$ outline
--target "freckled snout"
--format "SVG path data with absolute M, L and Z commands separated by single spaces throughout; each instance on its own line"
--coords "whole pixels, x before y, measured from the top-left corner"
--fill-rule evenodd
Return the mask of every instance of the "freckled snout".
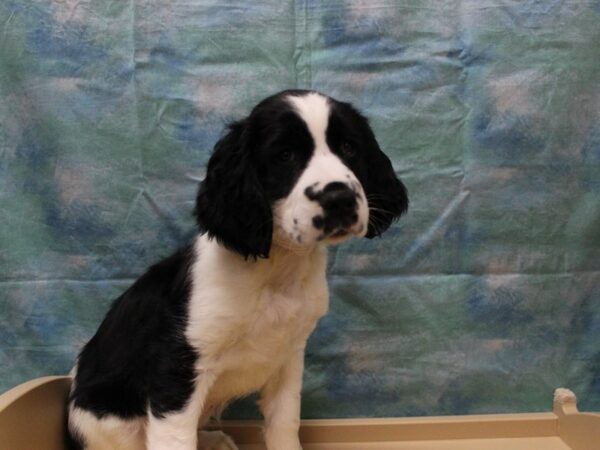
M 321 191 L 317 191 L 312 186 L 305 189 L 305 195 L 312 201 L 316 201 L 321 207 L 324 213 L 313 216 L 312 221 L 313 225 L 316 229 L 323 230 L 324 236 L 340 237 L 349 233 L 352 226 L 356 224 L 358 220 L 358 212 L 357 194 L 348 184 L 341 182 L 330 182 Z

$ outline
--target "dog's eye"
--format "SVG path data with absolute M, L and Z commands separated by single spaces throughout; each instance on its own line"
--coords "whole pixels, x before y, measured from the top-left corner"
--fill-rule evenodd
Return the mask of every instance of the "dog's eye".
M 288 163 L 293 161 L 295 156 L 293 151 L 290 149 L 286 149 L 278 153 L 277 158 L 280 162 L 284 163 Z
M 351 158 L 355 156 L 356 152 L 354 148 L 351 144 L 347 142 L 343 142 L 340 146 L 340 151 L 343 156 L 349 158 Z

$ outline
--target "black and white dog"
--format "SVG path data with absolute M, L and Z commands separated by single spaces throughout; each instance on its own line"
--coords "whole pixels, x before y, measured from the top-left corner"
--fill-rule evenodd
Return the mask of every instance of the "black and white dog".
M 259 103 L 247 118 L 231 125 L 228 133 L 217 143 L 198 193 L 195 214 L 201 231 L 192 244 L 152 267 L 115 301 L 94 337 L 84 348 L 73 371 L 74 381 L 68 404 L 70 444 L 73 448 L 157 450 L 236 449 L 231 439 L 219 432 L 196 431 L 212 416 L 219 414 L 229 401 L 260 390 L 259 406 L 265 418 L 264 436 L 268 450 L 301 450 L 298 435 L 300 420 L 300 397 L 305 345 L 319 318 L 328 311 L 328 290 L 326 280 L 326 246 L 343 242 L 354 236 L 371 238 L 381 233 L 408 208 L 407 192 L 379 147 L 366 119 L 350 105 L 315 92 L 294 90 L 281 92 Z

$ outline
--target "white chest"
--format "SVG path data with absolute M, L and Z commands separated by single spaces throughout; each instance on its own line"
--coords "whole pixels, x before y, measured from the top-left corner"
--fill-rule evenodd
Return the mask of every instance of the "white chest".
M 209 371 L 216 375 L 217 379 L 210 396 L 212 404 L 220 404 L 257 390 L 296 352 L 303 349 L 307 339 L 320 317 L 326 313 L 328 306 L 328 295 L 325 274 L 326 257 L 324 253 L 315 255 L 298 257 L 274 255 L 271 260 L 249 261 L 241 260 L 210 241 L 200 243 L 198 264 L 194 269 L 200 282 L 193 286 L 187 337 L 200 353 L 199 371 Z

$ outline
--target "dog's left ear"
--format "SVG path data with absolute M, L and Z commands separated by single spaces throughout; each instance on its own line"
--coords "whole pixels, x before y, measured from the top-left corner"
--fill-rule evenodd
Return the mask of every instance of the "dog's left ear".
M 240 254 L 246 258 L 268 257 L 272 238 L 272 215 L 270 205 L 265 195 L 250 157 L 249 128 L 248 121 L 241 121 L 230 125 L 230 131 L 216 145 L 208 164 L 206 177 L 200 185 L 197 197 L 195 212 L 200 231 L 206 233 L 226 247 Z
M 369 126 L 368 127 L 367 134 L 369 135 L 371 155 L 369 162 L 366 185 L 364 187 L 369 206 L 369 224 L 366 238 L 372 238 L 381 235 L 391 224 L 407 211 L 409 202 L 406 188 L 396 175 L 389 159 L 381 150 Z

